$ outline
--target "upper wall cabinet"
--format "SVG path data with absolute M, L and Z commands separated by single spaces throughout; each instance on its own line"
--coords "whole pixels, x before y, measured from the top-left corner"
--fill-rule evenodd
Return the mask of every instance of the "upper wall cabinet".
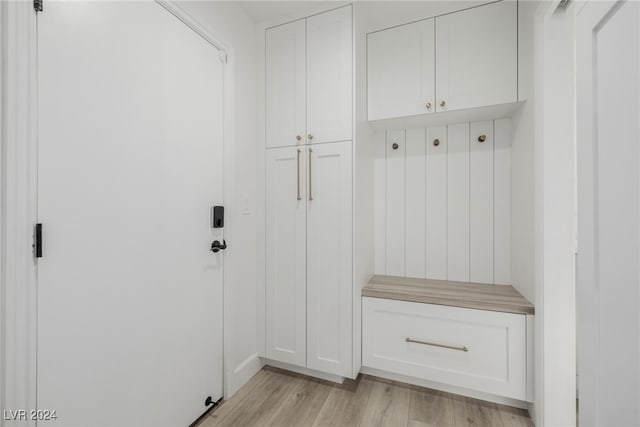
M 270 29 L 266 32 L 266 140 L 267 147 L 273 147 L 293 145 L 306 139 L 306 112 L 305 89 L 306 76 L 305 69 L 305 20 L 300 20 Z
M 436 18 L 436 81 L 437 111 L 456 110 L 517 101 L 517 3 L 513 1 L 503 1 Z
M 434 18 L 369 34 L 367 40 L 368 80 L 368 116 L 369 120 L 416 115 L 435 111 L 435 103 Z
M 367 39 L 368 61 L 368 120 L 379 120 L 517 102 L 517 2 L 505 0 L 369 34 Z
M 305 144 L 352 140 L 352 29 L 351 6 L 347 6 L 297 21 L 268 29 L 266 35 L 266 148 Z
M 352 140 L 352 60 L 352 30 L 351 5 L 307 18 L 307 128 L 309 141 L 316 143 Z

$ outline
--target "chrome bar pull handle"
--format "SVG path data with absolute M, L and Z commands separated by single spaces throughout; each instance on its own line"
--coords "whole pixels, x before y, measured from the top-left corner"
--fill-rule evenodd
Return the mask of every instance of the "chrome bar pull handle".
M 301 150 L 297 148 L 297 199 L 299 202 L 302 198 L 301 197 L 300 176 L 300 158 Z
M 308 173 L 309 181 L 309 193 L 308 200 L 311 201 L 313 200 L 312 187 L 312 154 L 313 150 L 310 148 L 308 149 L 309 159 L 309 164 L 308 169 L 309 169 Z
M 415 343 L 419 344 L 432 346 L 444 348 L 461 351 L 466 352 L 468 352 L 468 348 L 465 346 L 454 346 L 424 341 L 419 340 L 415 340 L 409 337 L 408 337 L 404 340 L 408 343 Z

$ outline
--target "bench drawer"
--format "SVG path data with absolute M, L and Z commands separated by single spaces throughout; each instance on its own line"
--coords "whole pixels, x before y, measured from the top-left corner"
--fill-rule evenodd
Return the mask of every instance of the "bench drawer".
M 363 365 L 368 367 L 516 399 L 526 400 L 526 316 L 523 315 L 366 297 L 363 297 Z

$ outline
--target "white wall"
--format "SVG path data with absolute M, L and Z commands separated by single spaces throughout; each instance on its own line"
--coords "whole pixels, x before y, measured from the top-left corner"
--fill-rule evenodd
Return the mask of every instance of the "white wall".
M 257 129 L 256 33 L 255 25 L 248 15 L 234 2 L 215 2 L 187 1 L 178 3 L 185 10 L 228 48 L 233 75 L 229 77 L 234 80 L 234 106 L 231 112 L 234 125 L 229 131 L 234 133 L 235 143 L 227 157 L 233 159 L 230 165 L 224 164 L 228 171 L 226 176 L 231 177 L 231 188 L 225 185 L 225 196 L 226 212 L 225 225 L 229 248 L 226 252 L 225 292 L 225 397 L 229 397 L 261 368 L 258 356 L 258 321 L 256 313 L 257 302 L 256 287 L 257 274 L 256 263 L 257 230 L 256 223 L 256 187 L 259 180 L 256 171 L 258 149 L 259 145 L 256 141 Z

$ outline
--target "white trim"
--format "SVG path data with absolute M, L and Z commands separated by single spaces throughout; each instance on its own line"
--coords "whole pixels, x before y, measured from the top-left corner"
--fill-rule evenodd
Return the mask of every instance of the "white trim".
M 0 127 L 1 131 L 0 196 L 1 201 L 0 220 L 0 329 L 1 336 L 0 373 L 0 414 L 6 409 L 23 409 L 28 410 L 36 408 L 36 366 L 37 322 L 36 273 L 31 246 L 33 229 L 36 216 L 36 178 L 37 114 L 36 91 L 37 86 L 36 69 L 36 19 L 32 2 L 15 1 L 11 2 L 0 2 L 0 31 L 2 67 L 0 86 L 1 112 Z M 20 425 L 36 425 L 31 421 L 26 421 Z M 3 415 L 0 425 L 8 425 Z
M 342 384 L 344 380 L 344 377 L 315 370 L 286 363 L 264 358 L 261 358 L 261 361 L 268 366 L 270 366 L 289 371 L 312 377 L 339 384 Z
M 528 403 L 523 401 L 472 390 L 464 388 L 422 379 L 394 373 L 374 368 L 366 367 L 362 366 L 360 373 L 386 379 L 423 387 L 469 397 L 486 401 L 523 409 L 528 409 Z
M 564 12 L 555 13 L 559 0 L 553 0 L 541 9 L 536 19 L 535 74 L 535 210 L 535 373 L 535 418 L 537 425 L 576 425 L 575 389 L 576 355 L 575 350 L 575 59 L 575 3 L 570 3 Z
M 261 360 L 258 353 L 254 353 L 247 358 L 236 367 L 233 371 L 233 375 L 230 375 L 227 387 L 227 392 L 225 392 L 225 399 L 229 399 L 231 397 L 256 374 L 262 369 L 264 365 Z
M 179 6 L 177 1 L 171 0 L 154 0 L 160 5 L 172 14 L 200 36 L 219 50 L 223 52 L 227 52 L 227 48 L 191 15 L 184 10 L 181 6 Z

